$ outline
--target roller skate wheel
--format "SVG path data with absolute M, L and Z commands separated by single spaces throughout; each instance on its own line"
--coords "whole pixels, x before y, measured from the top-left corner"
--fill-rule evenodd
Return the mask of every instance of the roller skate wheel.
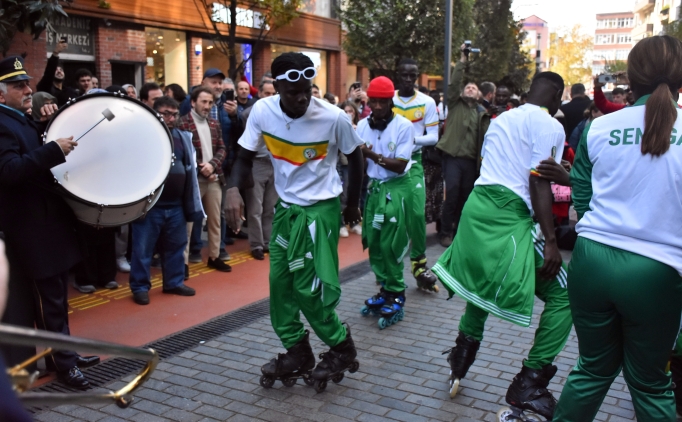
M 435 293 L 438 293 L 439 291 L 439 287 L 436 285 L 434 285 L 433 288 L 432 288 Z
M 335 375 L 330 379 L 335 383 L 337 384 L 339 383 L 343 380 L 344 376 L 343 372 Z
M 266 375 L 262 375 L 260 379 L 260 385 L 264 388 L 268 389 L 272 387 L 274 385 L 275 379 L 276 378 Z
M 381 317 L 378 321 L 378 325 L 380 329 L 384 329 L 388 326 L 390 325 L 387 320 L 383 317 Z
M 521 413 L 522 419 L 520 419 L 524 422 L 543 422 L 547 420 L 545 419 L 539 415 L 533 412 L 528 412 L 524 411 Z
M 363 316 L 367 316 L 370 315 L 371 311 L 370 308 L 366 305 L 362 307 L 360 312 Z
M 451 382 L 450 388 L 449 395 L 450 393 L 450 398 L 454 398 L 457 395 L 460 383 L 460 379 L 456 378 Z
M 326 380 L 315 380 L 314 383 L 314 388 L 317 393 L 321 393 L 326 390 L 327 382 Z
M 297 381 L 297 378 L 295 377 L 291 377 L 289 378 L 285 378 L 281 380 L 283 385 L 286 387 L 291 387 L 295 385 Z
M 313 386 L 315 381 L 314 380 L 311 376 L 308 375 L 303 377 L 304 383 L 309 386 Z
M 512 410 L 508 407 L 502 407 L 497 413 L 497 421 L 500 422 L 510 422 L 514 420 L 509 418 L 513 414 Z
M 348 371 L 352 374 L 353 373 L 357 372 L 359 368 L 359 363 L 356 359 L 349 367 Z

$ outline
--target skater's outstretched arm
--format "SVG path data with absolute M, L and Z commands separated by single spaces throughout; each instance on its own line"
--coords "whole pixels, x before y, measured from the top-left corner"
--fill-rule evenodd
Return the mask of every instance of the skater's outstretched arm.
M 558 248 L 553 225 L 552 204 L 552 193 L 549 181 L 533 175 L 529 176 L 529 186 L 531 202 L 535 215 L 545 239 L 544 256 L 544 263 L 542 267 L 539 271 L 539 275 L 544 279 L 551 280 L 556 276 L 561 268 L 562 258 Z

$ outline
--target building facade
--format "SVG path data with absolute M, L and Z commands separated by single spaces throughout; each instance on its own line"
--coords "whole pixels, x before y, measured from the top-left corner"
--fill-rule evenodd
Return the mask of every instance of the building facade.
M 522 19 L 523 29 L 527 34 L 523 44 L 523 49 L 529 52 L 530 56 L 535 63 L 537 72 L 541 72 L 547 70 L 549 65 L 549 58 L 547 53 L 549 48 L 549 27 L 547 22 L 535 15 L 533 15 L 526 18 Z
M 596 15 L 596 25 L 593 52 L 593 57 L 592 68 L 593 74 L 599 74 L 604 72 L 606 66 L 611 65 L 617 62 L 627 62 L 628 55 L 633 45 L 633 35 L 636 24 L 635 16 L 633 12 L 618 12 L 614 13 L 604 13 Z
M 59 54 L 67 76 L 66 84 L 72 83 L 69 77 L 79 68 L 88 68 L 99 78 L 101 87 L 130 83 L 139 88 L 144 82 L 156 82 L 162 85 L 177 83 L 186 90 L 200 83 L 205 69 L 217 67 L 227 74 L 229 65 L 226 55 L 219 51 L 214 23 L 222 34 L 228 34 L 230 15 L 222 3 L 213 3 L 212 15 L 200 9 L 202 1 L 168 0 L 139 0 L 102 2 L 97 0 L 75 0 L 66 10 L 69 17 L 59 17 L 52 23 L 57 33 L 45 31 L 38 40 L 33 41 L 28 34 L 17 34 L 8 53 L 24 55 L 27 68 L 35 78 L 41 78 L 47 60 L 60 38 L 65 37 L 69 45 L 68 51 Z M 291 24 L 269 32 L 265 39 L 258 41 L 262 23 L 261 15 L 257 11 L 239 7 L 235 16 L 238 62 L 253 55 L 244 68 L 244 76 L 257 87 L 262 76 L 269 71 L 272 60 L 282 53 L 291 51 L 302 52 L 310 57 L 319 72 L 313 83 L 319 86 L 322 93 L 331 92 L 344 99 L 349 86 L 357 79 L 367 83 L 368 71 L 360 67 L 350 64 L 341 48 L 342 27 L 335 15 L 336 0 L 304 1 L 299 15 Z

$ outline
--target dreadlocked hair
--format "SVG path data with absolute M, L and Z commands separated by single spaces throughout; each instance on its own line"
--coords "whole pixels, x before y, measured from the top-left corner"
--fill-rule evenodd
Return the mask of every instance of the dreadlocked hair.
M 310 67 L 314 67 L 312 60 L 307 56 L 301 53 L 293 52 L 288 52 L 279 56 L 272 62 L 271 71 L 273 78 L 284 74 L 289 70 L 295 69 L 296 70 L 302 70 Z
M 672 93 L 678 91 L 682 84 L 682 69 L 679 64 L 679 59 L 682 55 L 682 44 L 678 39 L 666 35 L 646 38 L 637 43 L 628 56 L 628 78 L 632 88 L 642 94 L 652 94 L 646 102 L 644 121 L 644 132 L 642 137 L 641 150 L 643 155 L 661 156 L 667 152 L 670 146 L 670 137 L 675 123 L 678 117 L 678 112 L 673 100 Z

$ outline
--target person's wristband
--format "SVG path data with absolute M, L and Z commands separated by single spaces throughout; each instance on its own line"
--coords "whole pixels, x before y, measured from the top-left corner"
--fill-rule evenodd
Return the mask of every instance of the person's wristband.
M 386 164 L 383 161 L 383 155 L 379 154 L 378 155 L 376 161 L 375 161 L 377 165 L 383 166 Z

